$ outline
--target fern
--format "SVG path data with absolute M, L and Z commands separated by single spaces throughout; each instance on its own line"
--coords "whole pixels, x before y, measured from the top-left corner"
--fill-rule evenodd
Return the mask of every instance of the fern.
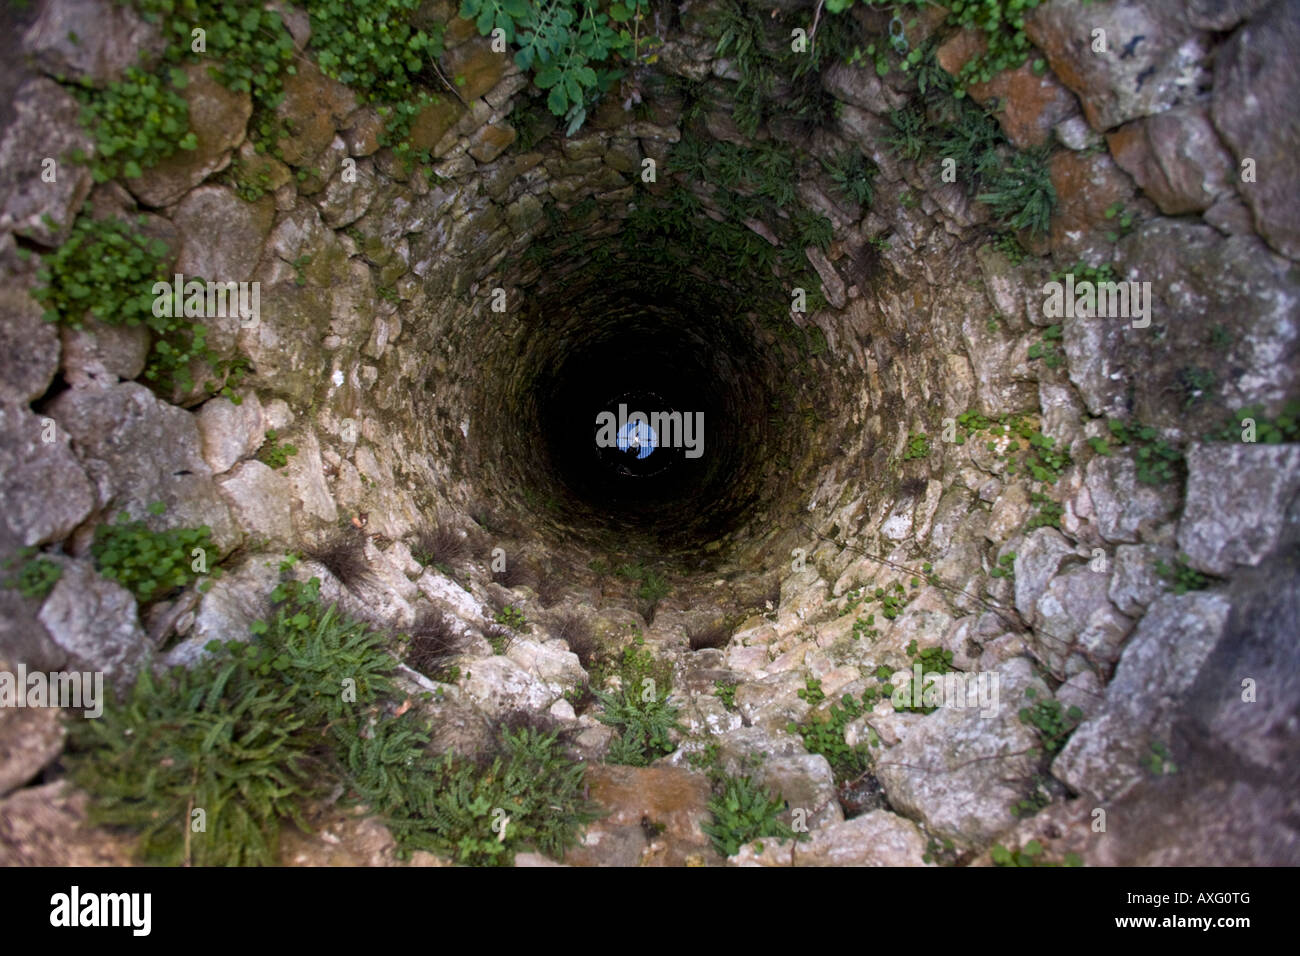
M 713 816 L 713 822 L 700 825 L 701 829 L 711 840 L 718 853 L 727 857 L 734 856 L 742 846 L 764 837 L 781 839 L 794 838 L 794 831 L 779 817 L 785 808 L 784 802 L 770 791 L 758 785 L 750 776 L 727 777 L 721 784 L 721 791 L 711 799 L 708 806 Z
M 644 701 L 635 690 L 625 687 L 615 694 L 595 692 L 595 696 L 603 708 L 599 721 L 618 729 L 618 735 L 611 743 L 607 759 L 611 763 L 643 767 L 662 756 L 672 753 L 675 747 L 670 738 L 671 731 L 682 729 L 677 725 L 678 708 L 667 703 L 667 692 Z

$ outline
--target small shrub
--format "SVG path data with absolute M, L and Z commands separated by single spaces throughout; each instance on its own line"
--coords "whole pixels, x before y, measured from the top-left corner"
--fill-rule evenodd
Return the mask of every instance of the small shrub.
M 95 530 L 91 553 L 100 574 L 130 590 L 140 603 L 149 603 L 187 585 L 199 577 L 199 572 L 194 572 L 195 551 L 202 551 L 205 564 L 209 555 L 216 556 L 211 540 L 211 529 L 207 526 L 173 529 L 157 532 L 150 529 L 141 521 L 131 519 L 123 512 L 116 523 L 100 525 Z
M 784 801 L 767 789 L 757 784 L 750 776 L 726 778 L 721 787 L 721 791 L 710 800 L 708 807 L 713 816 L 712 823 L 701 824 L 701 829 L 710 838 L 719 855 L 729 857 L 735 855 L 741 847 L 762 838 L 788 839 L 796 836 L 791 828 L 780 818 L 786 809 Z
M 42 599 L 47 596 L 62 575 L 62 565 L 38 555 L 36 548 L 28 547 L 22 549 L 18 554 L 5 561 L 2 567 L 6 570 L 13 570 L 16 566 L 17 572 L 3 580 L 3 586 L 15 589 L 24 597 L 31 599 Z
M 610 763 L 644 767 L 654 760 L 673 752 L 675 747 L 670 738 L 671 732 L 681 730 L 677 723 L 678 708 L 667 703 L 668 693 L 646 695 L 638 687 L 625 686 L 616 693 L 594 692 L 603 709 L 598 720 L 618 730 L 618 735 L 612 742 L 606 759 Z
M 287 465 L 289 457 L 296 455 L 299 450 L 292 444 L 288 443 L 278 444 L 278 432 L 273 429 L 268 429 L 265 435 L 265 440 L 257 455 L 258 459 L 273 469 L 283 468 Z
M 469 556 L 469 546 L 467 540 L 457 533 L 455 529 L 447 525 L 439 525 L 432 528 L 426 528 L 417 533 L 411 549 L 412 556 L 417 562 L 426 567 L 434 567 L 438 566 L 455 567 Z
M 333 576 L 350 589 L 365 585 L 374 580 L 374 573 L 364 551 L 364 535 L 355 528 L 349 527 L 329 539 L 324 545 L 305 551 L 305 556 L 324 566 Z

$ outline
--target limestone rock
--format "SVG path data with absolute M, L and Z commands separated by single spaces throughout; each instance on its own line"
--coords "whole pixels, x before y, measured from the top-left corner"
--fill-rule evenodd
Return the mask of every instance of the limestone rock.
M 60 719 L 60 709 L 54 706 L 36 707 L 21 707 L 7 706 L 0 709 L 0 797 L 30 781 L 61 752 L 66 731 Z M 14 665 L 0 660 L 0 670 L 17 676 Z M 34 669 L 29 666 L 29 673 Z
M 1077 651 L 1089 665 L 1106 668 L 1117 659 L 1123 642 L 1133 623 L 1113 607 L 1107 598 L 1108 576 L 1082 564 L 1054 577 L 1036 604 L 1037 625 L 1031 643 L 1036 656 L 1059 678 L 1074 671 L 1067 663 Z
M 1179 549 L 1187 554 L 1190 566 L 1220 576 L 1241 565 L 1257 565 L 1277 544 L 1288 508 L 1300 490 L 1300 445 L 1233 444 L 1194 444 L 1187 454 L 1188 477 L 1186 502 L 1178 530 Z
M 1128 124 L 1107 135 L 1107 141 L 1114 159 L 1138 184 L 1167 216 L 1206 210 L 1224 193 L 1232 190 L 1234 162 L 1220 141 L 1204 108 L 1192 106 L 1174 109 Z
M 147 62 L 160 56 L 164 43 L 159 26 L 145 21 L 132 7 L 121 5 L 110 0 L 49 0 L 23 36 L 23 52 L 32 58 L 36 67 L 51 76 L 67 81 L 86 80 L 99 87 L 121 78 L 127 68 L 136 65 L 142 54 Z
M 39 618 L 53 641 L 67 653 L 67 667 L 71 670 L 105 672 L 106 681 L 121 690 L 127 689 L 134 678 L 147 650 L 146 637 L 138 621 L 136 599 L 125 588 L 99 575 L 88 562 L 64 562 L 63 573 L 39 611 Z
M 256 452 L 262 443 L 265 435 L 261 405 L 255 393 L 245 391 L 238 406 L 227 398 L 220 396 L 210 399 L 202 405 L 196 417 L 204 459 L 214 474 L 224 474 L 238 461 Z
M 74 388 L 106 388 L 137 377 L 144 371 L 151 346 L 150 331 L 144 326 L 108 325 L 88 315 L 79 330 L 66 326 L 59 329 L 62 345 L 62 370 L 65 380 Z
M 14 117 L 0 136 L 0 230 L 10 230 L 44 245 L 57 246 L 67 238 L 76 215 L 92 186 L 91 171 L 84 165 L 69 161 L 74 151 L 90 152 L 94 141 L 78 120 L 80 108 L 75 99 L 54 81 L 34 77 L 18 89 L 12 103 Z M 46 158 L 55 160 L 55 182 L 45 182 L 42 175 L 47 169 Z
M 1099 456 L 1088 462 L 1085 480 L 1100 533 L 1106 541 L 1133 543 L 1171 516 L 1177 506 L 1179 495 L 1176 487 L 1138 482 L 1136 466 L 1132 459 L 1115 454 L 1109 457 Z
M 344 85 L 326 75 L 311 60 L 302 60 L 297 65 L 297 73 L 284 77 L 284 96 L 275 113 L 290 123 L 290 133 L 279 140 L 283 160 L 290 165 L 300 167 L 309 165 L 329 147 L 336 133 L 357 107 L 355 94 Z
M 231 91 L 210 76 L 206 64 L 192 64 L 184 67 L 189 81 L 181 94 L 188 104 L 191 130 L 195 133 L 197 145 L 195 150 L 179 150 L 143 171 L 142 178 L 126 180 L 127 187 L 145 206 L 160 207 L 171 205 L 213 173 L 225 168 L 230 162 L 231 152 L 244 141 L 245 127 L 253 111 L 249 93 Z
M 609 812 L 588 826 L 579 845 L 565 854 L 564 862 L 572 865 L 649 866 L 717 865 L 722 863 L 700 827 L 713 819 L 708 809 L 711 788 L 705 774 L 683 768 L 658 766 L 646 768 L 593 764 L 585 773 L 591 799 Z
M 271 229 L 274 216 L 274 202 L 267 196 L 254 203 L 245 202 L 231 190 L 223 186 L 207 185 L 189 192 L 172 212 L 171 219 L 179 231 L 180 247 L 174 269 L 189 278 L 197 276 L 212 282 L 242 282 L 250 280 L 261 256 L 262 246 Z
M 288 545 L 294 541 L 291 514 L 291 489 L 284 476 L 260 461 L 250 460 L 241 463 L 217 479 L 217 483 L 230 508 L 237 523 L 248 535 L 275 543 Z
M 1074 555 L 1074 550 L 1060 532 L 1053 528 L 1045 527 L 1030 532 L 1016 552 L 1014 563 L 1015 587 L 1015 605 L 1020 614 L 1027 620 L 1032 621 L 1037 613 L 1037 603 L 1050 581 L 1057 573 L 1063 561 Z
M 15 281 L 8 281 L 0 287 L 0 401 L 24 404 L 43 395 L 49 387 L 59 366 L 59 332 L 57 326 L 43 320 L 41 307 L 21 284 Z
M 1025 18 L 1025 30 L 1030 40 L 1043 51 L 1052 70 L 1079 98 L 1085 114 L 1093 127 L 1101 132 L 1133 119 L 1154 114 L 1194 98 L 1200 86 L 1209 50 L 1208 37 L 1186 22 L 1182 0 L 1120 0 L 1097 8 L 1067 0 L 1054 0 L 1031 11 Z M 1106 55 L 1092 51 L 1094 29 L 1105 30 Z
M 764 839 L 759 853 L 756 844 L 745 845 L 729 862 L 742 866 L 922 866 L 926 840 L 912 821 L 886 810 L 875 810 L 852 819 L 811 830 L 806 841 Z
M 1038 740 L 1034 731 L 1018 719 L 1017 708 L 1029 687 L 1045 698 L 1048 690 L 1033 673 L 1029 661 L 1018 657 L 998 670 L 1000 703 L 996 717 L 984 718 L 976 708 L 943 707 L 926 717 L 877 763 L 876 775 L 895 810 L 924 823 L 930 832 L 966 847 L 985 845 L 1014 822 L 1009 808 L 1024 795 L 1035 772 L 1035 761 L 1025 754 Z
M 222 554 L 232 549 L 241 537 L 202 457 L 199 432 L 193 415 L 159 400 L 149 389 L 134 383 L 122 383 L 103 390 L 73 390 L 62 394 L 50 407 L 50 414 L 70 434 L 97 492 L 99 505 L 113 521 L 121 511 L 156 528 L 210 526 L 214 545 Z M 166 506 L 162 516 L 151 515 L 147 508 L 159 500 Z
M 0 402 L 0 503 L 4 524 L 23 546 L 28 546 L 59 540 L 70 534 L 91 512 L 95 504 L 94 488 L 71 450 L 67 431 L 47 424 L 22 405 Z M 47 433 L 55 439 L 47 444 L 43 439 Z
M 1239 165 L 1234 180 L 1241 195 L 1253 212 L 1258 231 L 1273 248 L 1293 259 L 1300 258 L 1300 214 L 1293 199 L 1300 188 L 1300 124 L 1295 107 L 1300 90 L 1300 72 L 1287 52 L 1300 43 L 1300 1 L 1278 0 L 1240 29 L 1216 53 L 1212 113 L 1214 123 L 1238 160 L 1254 159 L 1257 165 L 1256 182 L 1242 183 Z
M 127 839 L 86 824 L 87 798 L 84 793 L 67 786 L 62 780 L 40 786 L 19 790 L 0 802 L 0 866 L 119 866 L 130 866 L 132 846 Z
M 1175 708 L 1221 637 L 1231 605 L 1222 595 L 1194 592 L 1179 596 L 1165 595 L 1152 604 L 1125 648 L 1106 694 L 1106 702 L 1096 717 L 1081 724 L 1053 763 L 1051 772 L 1073 789 L 1094 798 L 1111 799 L 1120 797 L 1139 782 L 1153 743 L 1168 743 Z
M 549 688 L 546 683 L 507 657 L 495 656 L 473 661 L 469 668 L 469 676 L 463 679 L 462 688 L 485 712 L 493 716 L 503 716 L 517 710 L 543 711 L 560 695 Z

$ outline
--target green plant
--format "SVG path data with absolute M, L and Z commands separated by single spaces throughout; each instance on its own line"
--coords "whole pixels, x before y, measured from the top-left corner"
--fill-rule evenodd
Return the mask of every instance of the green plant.
M 67 240 L 42 260 L 33 296 L 45 307 L 44 320 L 79 328 L 87 314 L 110 325 L 148 326 L 154 338 L 143 378 L 161 387 L 177 387 L 186 392 L 194 386 L 189 365 L 200 360 L 216 363 L 216 357 L 206 345 L 207 326 L 187 319 L 179 303 L 173 302 L 171 310 L 154 310 L 154 285 L 166 278 L 168 248 L 161 240 L 148 238 L 124 221 L 116 218 L 94 219 L 89 203 L 75 222 Z M 223 372 L 241 375 L 246 363 L 227 362 Z M 157 315 L 156 311 L 170 311 L 171 315 Z
M 716 693 L 726 709 L 731 710 L 735 710 L 735 693 L 738 685 L 734 682 L 728 682 L 717 679 L 714 683 Z
M 928 147 L 925 114 L 912 106 L 890 111 L 887 116 L 894 131 L 886 137 L 886 142 L 900 158 L 916 161 Z
M 1213 370 L 1200 366 L 1185 366 L 1177 372 L 1177 385 L 1183 394 L 1183 408 L 1188 409 L 1213 396 L 1216 380 Z
M 99 90 L 88 82 L 76 91 L 82 105 L 80 121 L 93 135 L 95 143 L 91 167 L 96 183 L 117 177 L 140 178 L 144 170 L 177 151 L 197 149 L 196 135 L 189 130 L 189 111 L 187 101 L 175 91 L 184 89 L 188 80 L 183 70 L 172 68 L 167 79 L 129 66 L 121 80 L 111 82 Z
M 654 605 L 673 590 L 664 577 L 653 571 L 647 571 L 637 592 L 640 599 Z
M 1206 436 L 1206 441 L 1241 441 L 1252 429 L 1255 441 L 1267 444 L 1300 441 L 1300 400 L 1291 399 L 1285 402 L 1276 418 L 1266 417 L 1264 406 L 1253 406 L 1241 409 L 1235 414 L 1230 422 L 1217 431 Z
M 1031 345 L 1028 350 L 1028 359 L 1033 360 L 1042 359 L 1044 364 L 1049 368 L 1057 368 L 1064 364 L 1065 360 L 1064 352 L 1057 345 L 1063 337 L 1063 327 L 1058 324 L 1054 324 L 1044 329 L 1040 341 Z
M 277 443 L 278 433 L 275 429 L 268 429 L 265 434 L 265 441 L 258 452 L 258 459 L 273 469 L 281 468 L 287 465 L 289 457 L 296 455 L 298 450 L 293 444 L 285 443 Z
M 999 557 L 996 564 L 989 572 L 991 577 L 996 578 L 1008 578 L 1014 581 L 1014 564 L 1016 555 L 1015 552 L 1007 552 Z
M 1058 502 L 1046 495 L 1036 492 L 1030 494 L 1030 504 L 1036 506 L 1036 510 L 1031 516 L 1025 526 L 1026 533 L 1041 527 L 1060 528 L 1060 520 L 1064 514 L 1064 507 Z
M 880 170 L 858 150 L 839 154 L 832 160 L 823 164 L 832 180 L 843 196 L 850 201 L 862 206 L 870 206 L 874 196 L 874 179 Z
M 1198 571 L 1187 564 L 1188 555 L 1178 554 L 1171 565 L 1160 559 L 1155 562 L 1154 570 L 1166 583 L 1166 589 L 1180 595 L 1189 591 L 1206 589 L 1216 582 L 1217 578 Z
M 1159 436 L 1158 430 L 1151 426 L 1111 419 L 1107 423 L 1113 439 L 1119 444 L 1133 447 L 1137 477 L 1139 481 L 1149 484 L 1163 484 L 1176 480 L 1183 460 L 1182 453 Z
M 714 795 L 707 806 L 713 816 L 712 822 L 701 825 L 701 829 L 710 838 L 719 855 L 732 857 L 745 845 L 765 837 L 784 839 L 796 837 L 793 830 L 780 818 L 786 807 L 783 800 L 747 776 L 726 778 L 721 785 L 721 792 Z
M 496 613 L 494 620 L 498 623 L 518 632 L 527 632 L 530 628 L 523 611 L 512 605 L 508 605 Z
M 290 818 L 306 828 L 302 812 L 307 802 L 333 792 L 365 805 L 387 823 L 403 856 L 417 848 L 447 854 L 464 863 L 508 863 L 525 846 L 559 856 L 595 814 L 582 795 L 583 765 L 566 755 L 556 736 L 533 727 L 499 726 L 485 754 L 474 761 L 449 752 L 433 763 L 428 758 L 429 734 L 417 709 L 400 708 L 389 676 L 396 662 L 384 648 L 385 636 L 319 602 L 320 580 L 284 581 L 271 594 L 276 613 L 254 624 L 255 643 L 211 642 L 206 656 L 191 670 L 175 669 L 162 680 L 145 667 L 127 700 L 109 702 L 102 719 L 75 723 L 68 757 L 74 780 L 91 793 L 94 821 L 130 827 L 142 834 L 141 853 L 147 863 L 217 865 L 274 864 L 281 821 Z M 204 813 L 206 828 L 190 829 L 195 810 Z
M 1154 775 L 1160 776 L 1176 773 L 1178 769 L 1167 746 L 1163 742 L 1156 740 L 1151 743 L 1149 751 L 1143 761 L 1145 768 Z
M 1055 863 L 1042 859 L 1043 849 L 1038 840 L 1030 840 L 1023 847 L 1013 851 L 1000 844 L 994 845 L 990 851 L 992 862 L 998 867 L 1033 867 L 1056 866 L 1078 867 L 1082 865 L 1081 857 L 1072 852 L 1066 853 L 1062 863 Z
M 832 703 L 826 711 L 814 711 L 801 723 L 790 722 L 787 726 L 788 733 L 799 735 L 809 753 L 822 755 L 830 764 L 838 783 L 854 779 L 870 769 L 871 762 L 868 748 L 861 744 L 850 748 L 843 733 L 849 722 L 865 714 L 873 704 L 876 692 L 873 687 L 859 700 L 848 694 L 843 695 L 838 703 Z
M 821 687 L 821 681 L 811 677 L 807 677 L 805 683 L 805 687 L 797 692 L 797 696 L 813 706 L 815 706 L 826 699 Z
M 1070 735 L 1083 719 L 1083 712 L 1077 707 L 1064 708 L 1059 701 L 1053 698 L 1038 699 L 1036 690 L 1030 688 L 1025 691 L 1026 698 L 1031 701 L 1030 706 L 1021 708 L 1017 713 L 1021 722 L 1035 729 L 1038 733 L 1043 750 L 1050 754 L 1058 751 L 1063 748 Z
M 909 432 L 907 443 L 903 456 L 904 461 L 927 458 L 931 452 L 928 436 L 923 433 L 918 434 Z
M 251 135 L 259 151 L 266 150 L 277 139 L 281 126 L 273 111 L 283 97 L 283 76 L 295 72 L 293 40 L 276 10 L 218 0 L 132 0 L 147 19 L 160 23 L 166 44 L 161 62 L 175 78 L 180 66 L 193 61 L 191 29 L 200 24 L 205 30 L 206 51 L 202 56 L 213 64 L 211 71 L 218 81 L 231 90 L 250 93 L 254 107 Z
M 1006 225 L 1015 230 L 1027 230 L 1032 234 L 1042 235 L 1048 232 L 1052 213 L 1056 204 L 1056 195 L 1048 170 L 1048 147 L 1040 147 L 1012 154 L 1007 164 L 986 167 L 987 190 L 976 196 L 981 202 L 985 202 Z
M 34 547 L 24 547 L 18 554 L 6 560 L 2 566 L 6 570 L 17 568 L 16 573 L 4 579 L 3 586 L 15 589 L 25 598 L 43 599 L 53 588 L 62 575 L 62 566 L 40 555 Z
M 514 61 L 521 70 L 532 71 L 535 84 L 547 93 L 547 107 L 553 115 L 565 117 L 569 136 L 584 124 L 588 107 L 597 95 L 607 92 L 623 72 L 605 65 L 622 62 L 635 63 L 640 57 L 641 25 L 649 13 L 648 0 L 623 0 L 605 5 L 599 2 L 580 3 L 573 0 L 552 0 L 542 3 L 530 3 L 525 0 L 461 0 L 460 17 L 474 21 L 482 36 L 501 28 L 506 41 L 518 46 Z
M 643 692 L 639 687 L 625 686 L 615 693 L 595 691 L 594 695 L 604 709 L 597 719 L 617 730 L 618 734 L 611 743 L 606 760 L 611 763 L 643 767 L 662 756 L 672 753 L 675 748 L 670 736 L 672 732 L 681 730 L 677 723 L 678 708 L 668 703 L 668 692 L 657 693 Z
M 140 603 L 149 603 L 197 579 L 202 572 L 193 570 L 195 562 L 206 567 L 207 555 L 215 554 L 209 526 L 153 531 L 140 520 L 133 521 L 123 512 L 116 523 L 99 525 L 95 530 L 91 553 L 100 574 L 130 590 Z
M 1133 214 L 1125 209 L 1122 201 L 1116 201 L 1104 211 L 1104 217 L 1108 220 L 1113 220 L 1118 228 L 1107 233 L 1108 240 L 1114 242 L 1127 235 L 1132 231 L 1134 218 Z

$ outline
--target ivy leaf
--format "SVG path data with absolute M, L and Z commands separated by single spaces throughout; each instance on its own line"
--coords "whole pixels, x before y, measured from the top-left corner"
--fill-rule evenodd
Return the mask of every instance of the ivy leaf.
M 566 113 L 568 105 L 568 98 L 562 85 L 557 83 L 551 90 L 547 100 L 548 107 L 552 114 L 561 116 Z
M 550 89 L 558 84 L 563 76 L 561 71 L 556 65 L 551 65 L 543 68 L 534 76 L 534 81 L 540 89 Z

